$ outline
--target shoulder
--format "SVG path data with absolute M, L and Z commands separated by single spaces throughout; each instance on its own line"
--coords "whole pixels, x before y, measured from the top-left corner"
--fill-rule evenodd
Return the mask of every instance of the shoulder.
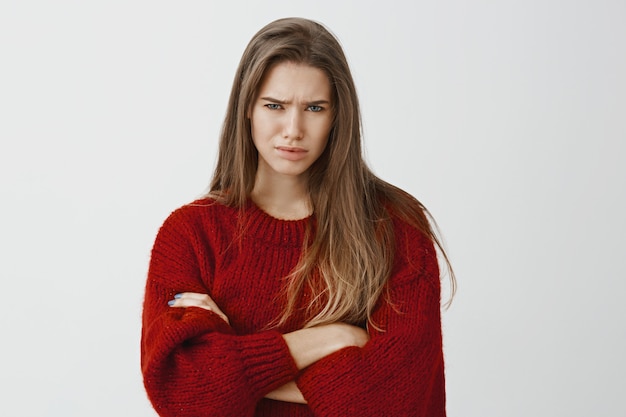
M 408 222 L 398 218 L 393 219 L 394 231 L 394 245 L 393 266 L 390 281 L 393 287 L 397 287 L 410 283 L 417 284 L 421 282 L 428 282 L 438 288 L 440 284 L 440 273 L 438 259 L 438 254 L 434 243 L 431 237 Z
M 170 213 L 163 223 L 158 234 L 173 233 L 187 235 L 198 233 L 200 230 L 209 229 L 236 221 L 238 209 L 226 206 L 214 199 L 208 197 L 195 200 L 176 209 Z
M 169 215 L 165 222 L 188 222 L 201 221 L 213 218 L 225 218 L 236 216 L 237 210 L 236 208 L 226 206 L 214 199 L 208 197 L 195 200 L 176 209 Z
M 428 212 L 424 205 L 416 198 L 413 195 L 398 187 L 377 178 L 375 182 L 377 204 L 384 209 L 385 215 L 393 220 L 397 227 L 403 227 L 412 225 L 420 230 L 426 231 L 430 230 L 430 225 L 428 219 Z
M 412 245 L 427 246 L 432 243 L 432 229 L 428 212 L 424 206 L 416 198 L 402 190 L 394 187 L 393 193 L 382 196 L 381 203 L 384 209 L 385 216 L 392 224 L 395 237 L 396 243 L 402 243 L 408 241 L 412 242 Z
M 410 195 L 403 192 L 406 196 L 401 196 L 402 200 L 386 201 L 385 208 L 393 228 L 394 262 L 394 275 L 404 276 L 406 278 L 420 276 L 437 281 L 439 277 L 438 256 L 435 244 L 435 231 L 431 224 L 429 213 L 421 203 Z
M 392 220 L 396 250 L 401 255 L 413 257 L 417 255 L 428 256 L 434 253 L 434 243 L 430 234 L 430 230 L 425 230 L 419 225 L 423 221 L 427 221 L 425 216 L 421 219 L 417 219 L 413 222 L 404 218 L 393 215 Z
M 211 258 L 212 254 L 220 252 L 232 239 L 237 221 L 238 208 L 232 208 L 207 198 L 193 201 L 174 210 L 164 221 L 158 231 L 152 249 L 152 255 L 153 263 L 158 263 L 168 259 L 178 265 L 194 265 L 200 260 L 205 260 Z
M 377 185 L 380 201 L 384 209 L 387 221 L 391 223 L 393 231 L 394 256 L 392 277 L 403 283 L 405 278 L 411 281 L 417 276 L 432 282 L 437 286 L 439 285 L 438 245 L 437 228 L 433 218 L 425 206 L 412 195 L 405 191 L 381 180 Z

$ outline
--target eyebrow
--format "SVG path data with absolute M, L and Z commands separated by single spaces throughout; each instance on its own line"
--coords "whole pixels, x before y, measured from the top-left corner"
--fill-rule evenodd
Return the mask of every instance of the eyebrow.
M 289 101 L 281 100 L 275 98 L 269 97 L 261 97 L 261 100 L 263 100 L 279 104 L 290 104 L 290 102 Z M 331 103 L 327 100 L 313 100 L 315 101 L 306 102 L 307 105 L 319 105 L 324 104 L 328 105 Z

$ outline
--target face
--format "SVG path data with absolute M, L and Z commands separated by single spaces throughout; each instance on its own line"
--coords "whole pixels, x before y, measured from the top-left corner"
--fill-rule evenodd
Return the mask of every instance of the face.
M 289 176 L 307 179 L 307 171 L 324 151 L 332 125 L 333 118 L 330 81 L 322 70 L 306 65 L 285 62 L 277 64 L 268 70 L 258 91 L 250 111 L 252 138 L 259 155 L 257 176 L 268 176 L 272 177 Z

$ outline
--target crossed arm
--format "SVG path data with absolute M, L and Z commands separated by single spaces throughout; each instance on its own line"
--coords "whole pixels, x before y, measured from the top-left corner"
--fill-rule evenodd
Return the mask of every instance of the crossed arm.
M 323 358 L 346 347 L 362 347 L 370 340 L 367 332 L 359 327 L 343 323 L 334 323 L 298 330 L 282 335 L 297 367 L 301 370 Z M 223 319 L 228 324 L 229 320 L 209 295 L 199 293 L 187 292 L 176 295 L 175 299 L 169 302 L 170 307 L 176 308 L 197 307 L 213 312 Z M 292 381 L 267 394 L 266 398 L 287 402 L 307 404 L 305 399 L 294 381 Z

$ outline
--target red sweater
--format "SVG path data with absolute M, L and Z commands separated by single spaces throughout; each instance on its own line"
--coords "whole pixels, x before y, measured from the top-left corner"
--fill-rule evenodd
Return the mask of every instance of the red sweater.
M 265 328 L 282 312 L 281 291 L 285 277 L 298 262 L 308 219 L 289 221 L 274 219 L 251 203 L 245 210 L 249 225 L 242 236 L 238 210 L 207 200 L 200 200 L 174 211 L 160 229 L 153 248 L 145 295 L 141 352 L 145 387 L 155 409 L 163 417 L 209 416 L 236 417 L 288 416 L 292 417 L 391 416 L 445 417 L 445 394 L 440 312 L 440 285 L 436 254 L 432 244 L 423 234 L 399 220 L 394 221 L 397 251 L 392 275 L 388 283 L 393 306 L 382 299 L 373 317 L 374 322 L 385 331 L 370 330 L 370 341 L 362 348 L 346 348 L 324 358 L 302 371 L 298 371 L 281 334 L 301 328 L 306 317 L 296 315 L 285 327 L 269 330 Z M 170 308 L 167 303 L 179 292 L 208 293 L 230 320 L 230 326 L 214 313 L 200 308 Z M 294 379 L 309 404 L 302 405 L 264 399 L 265 394 Z

